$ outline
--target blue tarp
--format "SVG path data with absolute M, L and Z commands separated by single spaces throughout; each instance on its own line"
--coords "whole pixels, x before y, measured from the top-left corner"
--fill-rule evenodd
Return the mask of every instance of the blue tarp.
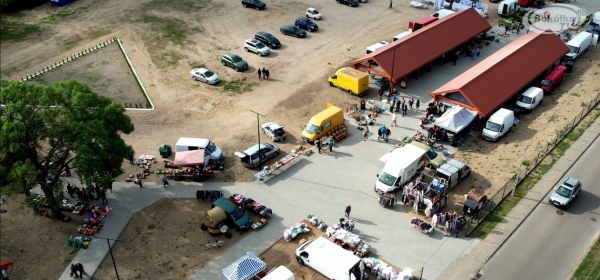
M 250 279 L 260 272 L 266 269 L 266 264 L 261 260 L 252 252 L 247 252 L 244 256 L 233 263 L 226 267 L 222 270 L 223 280 L 248 280 Z

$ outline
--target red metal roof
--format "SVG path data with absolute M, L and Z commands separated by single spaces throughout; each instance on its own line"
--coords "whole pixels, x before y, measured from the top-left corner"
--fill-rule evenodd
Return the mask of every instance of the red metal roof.
M 452 14 L 430 24 L 402 38 L 387 45 L 372 53 L 350 63 L 355 68 L 368 68 L 368 66 L 360 64 L 373 59 L 385 73 L 382 73 L 395 83 L 402 78 L 431 62 L 442 55 L 451 51 L 476 36 L 491 28 L 490 24 L 478 13 L 471 8 L 466 10 Z
M 458 92 L 473 106 L 445 98 L 444 99 L 479 112 L 483 117 L 487 117 L 496 109 L 513 96 L 565 55 L 570 49 L 552 31 L 547 30 L 542 32 L 523 35 L 476 65 L 430 94 L 437 100 L 441 99 L 444 94 Z

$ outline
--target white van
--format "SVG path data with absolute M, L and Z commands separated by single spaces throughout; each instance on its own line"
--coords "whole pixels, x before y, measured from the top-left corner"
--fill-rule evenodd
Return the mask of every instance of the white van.
M 445 9 L 442 9 L 437 12 L 431 15 L 431 16 L 436 17 L 440 19 L 441 19 L 447 16 L 455 13 L 454 11 Z
M 176 152 L 189 151 L 201 149 L 205 149 L 205 161 L 208 162 L 211 160 L 220 160 L 222 157 L 222 150 L 219 148 L 212 142 L 207 139 L 197 138 L 180 138 L 177 142 L 175 147 Z
M 497 141 L 510 130 L 514 123 L 514 112 L 507 109 L 501 108 L 489 117 L 485 127 L 482 132 L 482 137 L 487 140 L 492 141 Z
M 414 145 L 407 145 L 403 147 L 396 147 L 379 159 L 386 163 L 381 173 L 382 174 L 377 174 L 377 179 L 375 183 L 374 189 L 378 194 L 391 193 L 402 187 L 416 176 L 420 172 L 424 170 L 427 158 L 426 155 L 428 151 Z
M 309 266 L 329 279 L 343 280 L 363 280 L 364 263 L 361 258 L 335 244 L 324 237 L 319 237 L 316 239 L 305 243 L 299 246 L 295 253 L 298 263 L 305 266 Z
M 375 51 L 388 44 L 390 44 L 389 43 L 385 41 L 381 41 L 366 48 L 365 55 L 367 55 Z
M 412 33 L 412 30 L 408 30 L 408 31 L 403 32 L 395 36 L 394 36 L 392 41 L 395 41 L 400 39 Z
M 501 16 L 508 16 L 510 12 L 515 11 L 519 11 L 520 9 L 520 5 L 518 1 L 519 0 L 505 0 L 501 2 L 500 2 L 498 6 L 498 14 Z
M 518 100 L 516 104 L 519 107 L 523 109 L 527 112 L 531 112 L 536 106 L 540 104 L 544 96 L 544 94 L 543 89 L 536 87 L 532 87 L 528 89 L 521 95 L 520 95 Z
M 567 44 L 570 50 L 565 56 L 568 60 L 575 60 L 585 52 L 592 42 L 593 36 L 591 33 L 585 32 L 581 32 L 570 40 Z
M 268 272 L 266 276 L 261 279 L 263 280 L 295 280 L 295 278 L 293 274 L 289 269 L 284 266 L 280 266 L 275 269 Z

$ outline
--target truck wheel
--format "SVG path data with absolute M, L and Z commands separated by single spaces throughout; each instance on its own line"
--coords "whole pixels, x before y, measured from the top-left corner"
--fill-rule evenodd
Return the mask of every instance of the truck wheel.
M 355 95 L 353 91 L 351 90 L 350 90 L 347 92 L 351 95 Z
M 329 82 L 329 84 L 331 87 L 335 87 L 333 83 L 331 82 Z
M 300 257 L 296 257 L 297 262 L 301 265 L 304 266 L 305 266 L 305 264 L 302 258 Z

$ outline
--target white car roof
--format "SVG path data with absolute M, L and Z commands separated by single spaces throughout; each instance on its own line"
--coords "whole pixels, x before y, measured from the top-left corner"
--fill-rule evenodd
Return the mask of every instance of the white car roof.
M 247 40 L 246 41 L 246 42 L 253 43 L 255 44 L 260 42 L 259 41 L 255 39 L 249 39 Z
M 263 127 L 270 127 L 271 129 L 275 129 L 282 128 L 284 127 L 274 122 L 270 122 L 268 123 L 263 124 Z

